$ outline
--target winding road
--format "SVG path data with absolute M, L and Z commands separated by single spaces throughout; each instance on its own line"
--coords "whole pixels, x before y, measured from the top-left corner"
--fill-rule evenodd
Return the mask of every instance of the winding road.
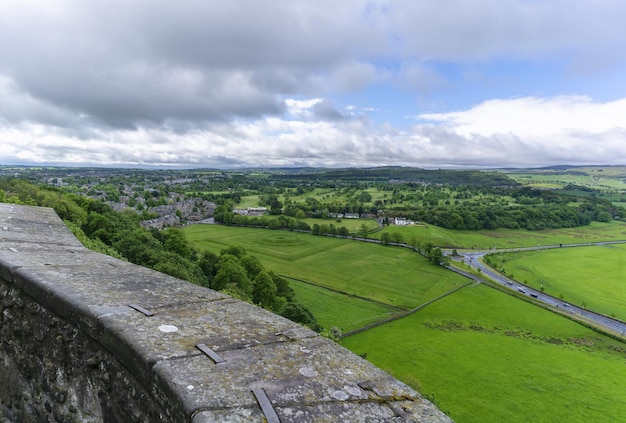
M 535 300 L 543 303 L 551 308 L 582 322 L 589 323 L 611 333 L 618 334 L 622 336 L 626 334 L 626 322 L 615 319 L 563 301 L 557 298 L 506 277 L 483 263 L 481 259 L 485 255 L 493 253 L 550 249 L 559 248 L 617 244 L 622 243 L 626 243 L 626 241 L 611 241 L 604 242 L 577 244 L 566 244 L 532 247 L 482 251 L 471 251 L 459 252 L 457 257 L 453 257 L 448 250 L 447 252 L 454 261 L 463 261 L 471 267 L 478 270 L 492 281 L 508 288 L 516 290 L 522 294 L 531 297 Z M 459 273 L 469 276 L 468 274 L 451 267 L 451 269 Z M 475 280 L 480 279 L 479 277 L 472 275 L 470 277 Z

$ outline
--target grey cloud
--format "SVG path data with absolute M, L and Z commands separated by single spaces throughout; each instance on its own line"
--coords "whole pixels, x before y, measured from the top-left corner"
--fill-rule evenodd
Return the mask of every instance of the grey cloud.
M 282 112 L 282 104 L 273 93 L 261 91 L 251 83 L 249 74 L 233 72 L 210 72 L 200 73 L 189 70 L 163 69 L 146 65 L 142 65 L 129 69 L 113 69 L 107 73 L 78 75 L 71 82 L 68 77 L 49 84 L 34 83 L 29 85 L 34 95 L 39 96 L 42 100 L 85 115 L 92 119 L 112 126 L 133 127 L 141 122 L 158 124 L 167 119 L 183 119 L 193 121 L 207 121 L 229 119 L 234 116 L 244 117 L 259 116 L 265 114 L 278 114 Z
M 320 80 L 309 72 L 301 69 L 292 69 L 271 67 L 273 68 L 261 68 L 256 70 L 251 75 L 251 83 L 263 92 L 277 93 L 294 96 L 301 95 L 312 95 L 323 90 Z
M 314 105 L 313 110 L 314 114 L 317 119 L 324 120 L 334 121 L 343 120 L 347 118 L 343 113 L 336 109 L 332 101 L 328 100 L 324 100 Z
M 22 122 L 37 122 L 45 125 L 62 126 L 74 126 L 79 123 L 80 117 L 68 110 L 63 109 L 53 104 L 47 103 L 28 94 L 20 90 L 16 83 L 11 79 L 4 77 L 0 74 L 0 119 L 14 124 L 18 124 Z
M 547 55 L 562 49 L 604 51 L 613 56 L 618 49 L 598 49 L 605 41 L 623 47 L 626 34 L 620 18 L 626 11 L 626 5 L 618 0 L 570 2 L 556 0 L 547 4 L 536 2 L 455 1 L 444 8 L 437 2 L 345 0 L 298 1 L 278 0 L 269 2 L 180 0 L 175 2 L 141 0 L 126 2 L 63 0 L 33 3 L 6 0 L 0 7 L 0 72 L 14 81 L 20 91 L 26 93 L 35 101 L 23 106 L 34 107 L 37 102 L 114 127 L 131 128 L 141 125 L 159 125 L 168 119 L 195 123 L 282 114 L 281 98 L 285 96 L 321 96 L 334 91 L 353 91 L 394 75 L 376 63 L 401 54 L 408 63 L 454 59 L 476 60 L 494 55 Z M 413 66 L 394 76 L 422 93 L 440 87 L 442 82 L 433 68 Z M 61 114 L 46 119 L 65 119 Z M 25 110 L 24 114 L 42 114 Z
M 353 54 L 367 54 L 384 47 L 384 36 L 360 24 L 358 18 L 364 2 L 240 2 L 182 0 L 175 3 L 139 0 L 114 4 L 104 1 L 87 2 L 67 0 L 31 7 L 0 6 L 0 74 L 9 75 L 21 90 L 42 102 L 52 104 L 109 125 L 130 128 L 139 124 L 158 124 L 167 119 L 206 121 L 282 114 L 280 97 L 286 95 L 310 95 L 323 89 L 323 76 Z

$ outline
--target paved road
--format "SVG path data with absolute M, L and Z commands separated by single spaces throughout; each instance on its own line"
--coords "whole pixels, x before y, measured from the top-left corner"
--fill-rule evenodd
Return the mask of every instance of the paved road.
M 463 261 L 475 269 L 480 269 L 481 273 L 493 281 L 509 288 L 514 289 L 525 295 L 530 296 L 554 308 L 579 320 L 592 323 L 610 332 L 622 335 L 626 335 L 626 323 L 563 301 L 555 297 L 549 295 L 508 278 L 482 263 L 479 259 L 485 255 L 490 253 L 534 250 L 595 245 L 605 245 L 621 243 L 626 243 L 626 241 L 613 241 L 606 242 L 579 244 L 569 244 L 500 250 L 481 251 L 461 252 L 459 257 L 452 258 L 458 261 Z

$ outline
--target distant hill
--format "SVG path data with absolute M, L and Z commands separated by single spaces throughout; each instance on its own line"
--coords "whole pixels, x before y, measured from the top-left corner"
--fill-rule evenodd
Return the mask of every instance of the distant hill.
M 320 181 L 356 181 L 387 182 L 391 181 L 425 183 L 433 184 L 468 185 L 495 186 L 518 186 L 517 182 L 500 172 L 469 170 L 451 170 L 447 169 L 429 170 L 419 168 L 399 167 L 377 167 L 375 168 L 321 169 L 310 170 L 306 172 L 299 170 L 295 172 L 285 172 L 273 176 L 278 179 L 285 179 L 309 181 L 315 180 Z

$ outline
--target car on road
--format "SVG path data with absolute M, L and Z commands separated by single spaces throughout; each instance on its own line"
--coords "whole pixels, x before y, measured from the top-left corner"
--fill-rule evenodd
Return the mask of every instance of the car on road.
M 525 289 L 524 289 L 521 287 L 517 287 L 517 290 L 522 293 L 526 293 Z

